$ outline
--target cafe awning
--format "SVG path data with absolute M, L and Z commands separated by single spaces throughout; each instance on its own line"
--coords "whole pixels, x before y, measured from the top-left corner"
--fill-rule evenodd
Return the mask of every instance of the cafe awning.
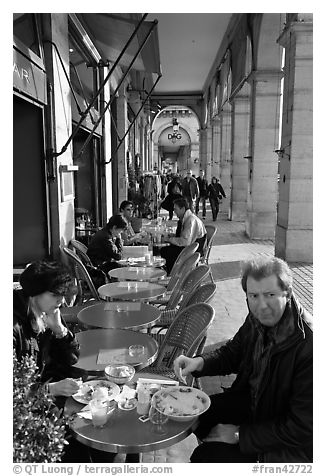
M 87 31 L 102 57 L 103 61 L 115 62 L 122 50 L 125 46 L 139 22 L 140 14 L 128 13 L 121 14 L 117 13 L 79 13 L 77 16 Z M 145 45 L 133 64 L 132 68 L 150 73 L 154 73 L 161 74 L 158 37 L 157 28 L 154 28 L 151 34 Z M 144 21 L 123 56 L 119 62 L 119 66 L 123 68 L 128 66 L 135 57 L 138 49 L 140 45 L 152 27 L 154 22 Z
M 109 61 L 109 71 L 100 85 L 92 100 L 81 114 L 80 120 L 62 148 L 60 152 L 50 151 L 50 155 L 57 157 L 63 153 L 73 139 L 97 98 L 117 66 L 122 68 L 123 74 L 109 100 L 95 122 L 91 131 L 79 152 L 79 156 L 84 152 L 96 129 L 114 100 L 116 94 L 131 69 L 136 69 L 152 76 L 154 73 L 156 77 L 149 92 L 145 91 L 146 95 L 141 108 L 134 119 L 133 124 L 162 75 L 160 68 L 157 28 L 157 21 L 151 22 L 145 22 L 146 14 L 140 18 L 140 14 L 77 14 L 78 19 L 84 27 L 101 56 L 101 60 L 105 63 Z M 119 146 L 131 127 L 120 141 Z

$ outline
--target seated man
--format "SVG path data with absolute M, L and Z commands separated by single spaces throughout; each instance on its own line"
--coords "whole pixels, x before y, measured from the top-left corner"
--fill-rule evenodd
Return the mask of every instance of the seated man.
M 238 374 L 231 388 L 223 393 L 211 396 L 211 405 L 208 411 L 201 416 L 199 426 L 195 433 L 203 443 L 196 448 L 191 457 L 191 462 L 252 462 L 303 463 L 312 462 L 313 416 L 313 352 L 310 316 L 292 295 L 292 275 L 288 266 L 282 259 L 259 257 L 245 264 L 242 276 L 242 287 L 247 297 L 249 313 L 245 321 L 233 338 L 222 347 L 209 353 L 191 358 L 180 356 L 174 361 L 174 369 L 177 376 L 183 378 L 190 373 L 196 376 Z
M 117 261 L 122 259 L 123 243 L 121 237 L 121 233 L 127 229 L 127 220 L 120 214 L 116 214 L 111 217 L 105 227 L 104 227 L 92 236 L 87 252 L 93 264 L 101 269 L 107 274 L 112 269 L 120 267 Z
M 162 248 L 161 255 L 166 261 L 166 266 L 167 274 L 170 274 L 171 270 L 176 259 L 184 247 L 189 245 L 196 241 L 199 243 L 198 252 L 202 253 L 206 240 L 206 230 L 204 225 L 200 219 L 189 209 L 189 205 L 186 198 L 182 197 L 174 201 L 174 211 L 179 220 L 176 236 L 174 237 L 165 238 L 164 242 L 169 242 L 170 246 Z
M 131 219 L 133 211 L 133 205 L 131 201 L 125 200 L 121 202 L 119 209 L 122 216 L 126 219 L 127 223 L 127 228 L 122 232 L 121 237 L 123 241 L 123 244 L 127 246 L 135 244 L 141 242 L 143 235 L 142 233 L 135 233 L 131 223 Z

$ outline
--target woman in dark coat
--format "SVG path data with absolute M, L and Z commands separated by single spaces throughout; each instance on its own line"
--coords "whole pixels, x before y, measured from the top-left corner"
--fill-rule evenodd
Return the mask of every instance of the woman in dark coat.
M 226 198 L 226 196 L 223 188 L 219 182 L 219 180 L 214 176 L 211 180 L 211 184 L 209 184 L 208 189 L 208 196 L 210 203 L 213 217 L 213 221 L 216 221 L 218 213 L 219 213 L 219 204 L 222 197 Z
M 69 272 L 64 266 L 56 262 L 38 261 L 29 265 L 21 275 L 20 282 L 22 289 L 14 290 L 13 301 L 13 343 L 15 352 L 19 361 L 25 355 L 34 356 L 40 372 L 42 382 L 50 381 L 48 385 L 48 391 L 55 396 L 70 396 L 78 391 L 78 383 L 72 378 L 74 370 L 71 366 L 77 362 L 79 355 L 79 345 L 73 333 L 67 329 L 66 324 L 61 315 L 59 308 L 67 294 L 71 291 L 74 284 Z
M 14 290 L 13 303 L 13 341 L 15 354 L 19 360 L 27 355 L 34 356 L 40 372 L 40 380 L 46 387 L 49 393 L 55 397 L 55 404 L 59 407 L 63 407 L 65 398 L 75 394 L 79 388 L 79 384 L 75 378 L 80 376 L 79 371 L 72 366 L 79 360 L 79 345 L 73 333 L 69 331 L 59 309 L 66 295 L 72 293 L 74 285 L 73 280 L 65 266 L 57 262 L 39 261 L 29 265 L 21 275 L 20 282 L 22 289 Z M 67 463 L 86 462 L 108 463 L 113 461 L 115 454 L 102 452 L 81 444 L 68 433 L 66 438 L 69 442 L 65 449 L 61 462 Z

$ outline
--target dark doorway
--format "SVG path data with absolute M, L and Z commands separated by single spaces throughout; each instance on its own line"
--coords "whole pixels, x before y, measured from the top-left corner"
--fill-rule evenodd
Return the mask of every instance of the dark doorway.
M 26 101 L 14 96 L 13 111 L 13 236 L 13 265 L 23 265 L 31 261 L 48 257 L 48 238 L 47 219 L 45 166 L 43 140 L 43 126 L 42 109 Z
M 74 180 L 75 186 L 75 209 L 81 209 L 86 210 L 94 226 L 101 226 L 101 203 L 102 201 L 100 167 L 100 139 L 94 136 L 87 146 L 83 154 L 74 160 L 74 165 L 78 165 L 79 169 L 75 174 Z M 74 139 L 73 144 L 73 149 L 74 157 L 77 157 L 79 151 L 85 142 L 89 134 L 83 130 L 79 130 Z

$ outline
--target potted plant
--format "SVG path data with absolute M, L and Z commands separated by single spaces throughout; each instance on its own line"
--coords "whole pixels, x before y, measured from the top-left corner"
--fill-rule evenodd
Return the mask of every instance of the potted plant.
M 46 393 L 44 386 L 39 384 L 39 374 L 34 358 L 27 356 L 20 361 L 18 361 L 14 353 L 13 362 L 13 461 L 17 463 L 43 463 L 56 462 L 60 461 L 66 444 L 65 435 L 67 427 L 67 419 L 62 415 L 62 411 L 57 408 L 53 402 L 53 397 Z

